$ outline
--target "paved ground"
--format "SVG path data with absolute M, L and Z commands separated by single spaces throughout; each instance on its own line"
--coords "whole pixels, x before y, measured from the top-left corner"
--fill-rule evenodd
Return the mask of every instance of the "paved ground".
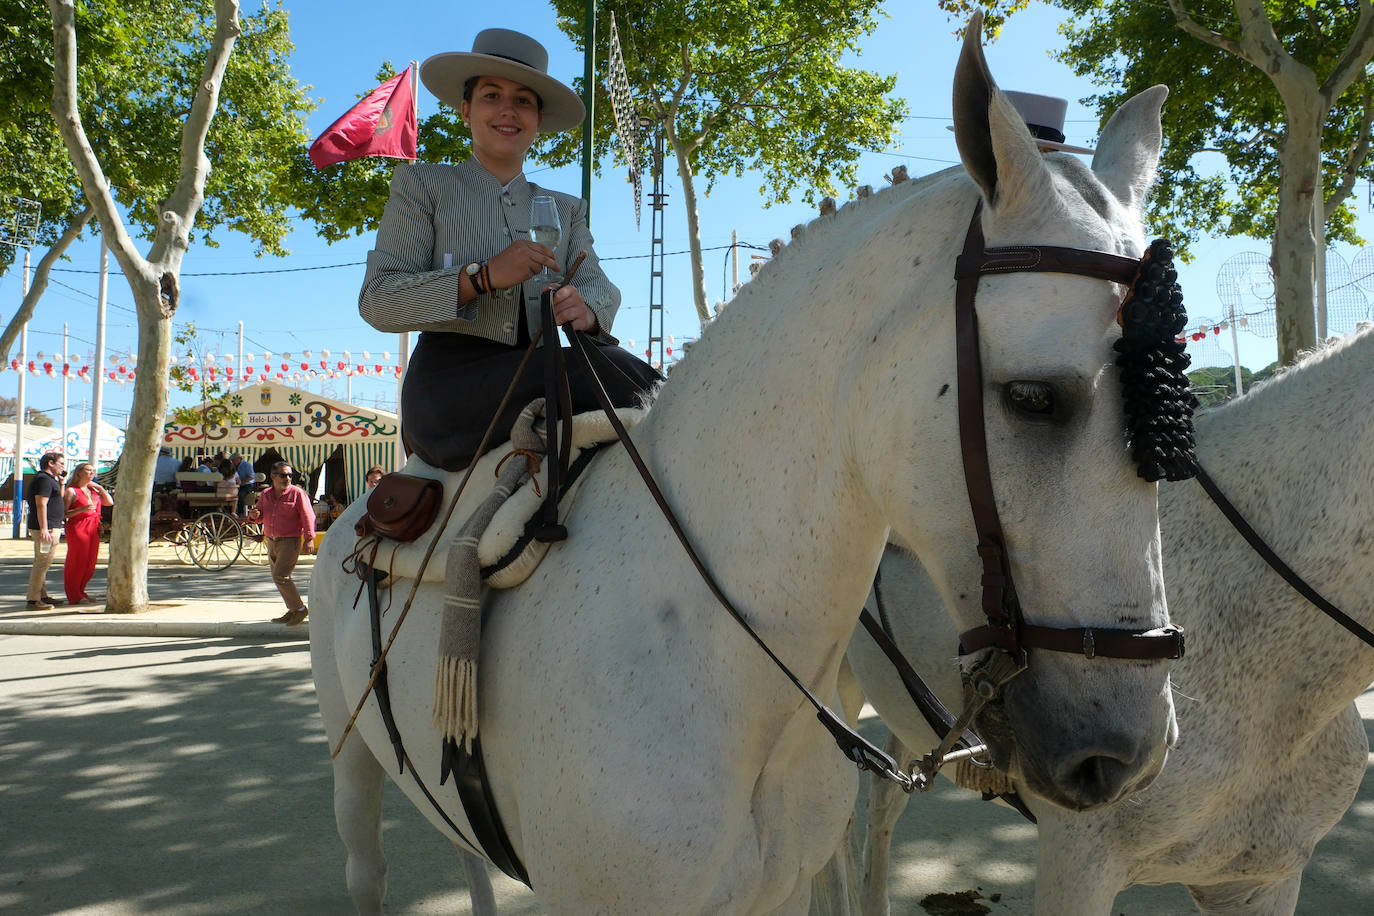
M 22 610 L 29 546 L 0 542 L 0 913 L 76 916 L 220 914 L 335 914 L 352 912 L 342 881 L 343 849 L 333 830 L 328 754 L 314 701 L 304 630 L 264 624 L 282 609 L 265 569 L 240 565 L 216 574 L 181 566 L 160 553 L 149 575 L 155 610 L 137 615 L 28 614 Z M 975 891 L 991 914 L 1030 913 L 1034 830 L 1014 815 L 943 784 L 911 804 L 894 840 L 893 913 L 938 912 L 920 905 L 929 893 Z M 412 914 L 469 913 L 463 878 L 451 850 L 398 793 L 388 794 L 384 821 L 391 864 L 388 912 Z M 1307 874 L 1298 913 L 1311 916 L 1366 912 L 1374 878 L 1374 780 L 1367 781 L 1350 813 L 1320 846 Z M 1134 889 L 1119 898 L 1114 912 L 1131 916 L 1193 912 L 1181 887 Z M 149 620 L 171 627 L 222 621 L 240 624 L 252 636 L 156 638 L 118 634 L 121 627 Z M 498 876 L 497 895 L 503 915 L 541 912 L 526 889 Z M 3 628 L 37 618 L 47 622 L 45 632 L 5 636 Z M 107 634 L 60 635 L 76 625 L 103 625 Z M 1374 727 L 1374 695 L 1366 695 L 1366 720 Z M 878 723 L 869 721 L 864 731 L 880 742 Z M 48 590 L 57 594 L 59 574 L 52 571 Z M 92 591 L 104 592 L 103 566 Z

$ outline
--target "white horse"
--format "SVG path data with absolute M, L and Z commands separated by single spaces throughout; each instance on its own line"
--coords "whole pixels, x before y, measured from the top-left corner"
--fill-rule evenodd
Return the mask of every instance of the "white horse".
M 960 465 L 955 393 L 954 262 L 977 202 L 988 245 L 1047 244 L 1141 256 L 1140 206 L 1157 162 L 1162 86 L 1136 97 L 1105 129 L 1094 166 L 1042 160 L 1020 117 L 988 76 L 974 21 L 956 75 L 956 131 L 966 166 L 889 189 L 817 221 L 740 293 L 680 365 L 632 436 L 713 574 L 765 641 L 820 698 L 833 697 L 841 659 L 890 532 L 900 533 L 941 580 L 961 627 L 984 622 L 972 588 L 981 574 Z M 571 533 L 519 590 L 491 594 L 480 666 L 480 737 L 497 809 L 535 893 L 550 911 L 566 913 L 805 913 L 810 879 L 831 855 L 852 811 L 858 779 L 801 696 L 707 592 L 622 449 L 614 447 L 591 467 L 565 523 Z M 1139 479 L 1123 445 L 1123 411 L 1111 351 L 1120 286 L 1090 277 L 1040 273 L 985 278 L 979 293 L 989 457 L 1021 599 L 1032 623 L 1056 626 L 1165 626 L 1155 486 Z M 1013 727 L 1025 732 L 1061 732 L 1072 739 L 1022 752 L 1016 761 L 1066 804 L 1084 808 L 1114 800 L 1154 779 L 1175 733 L 1166 662 L 1041 657 L 1005 690 Z M 335 815 L 348 852 L 347 881 L 359 912 L 378 912 L 386 883 L 377 803 L 387 774 L 452 842 L 458 839 L 397 763 L 371 700 L 335 762 Z M 352 539 L 326 537 L 312 577 L 312 665 L 326 733 L 336 743 L 368 680 L 371 654 L 367 601 L 353 602 L 358 582 L 339 569 Z M 466 823 L 450 787 L 438 787 L 439 737 L 430 720 L 442 587 L 425 584 L 388 657 L 390 696 L 409 755 L 450 819 Z M 401 583 L 383 628 L 390 631 L 407 583 Z M 348 533 L 359 502 L 330 531 Z
M 1108 916 L 1118 891 L 1136 884 L 1184 883 L 1203 914 L 1293 914 L 1302 875 L 1316 843 L 1338 822 L 1353 800 L 1368 766 L 1368 732 L 1352 701 L 1374 680 L 1374 650 L 1331 620 L 1284 582 L 1237 533 L 1196 482 L 1164 486 L 1159 493 L 1165 570 L 1172 616 L 1188 630 L 1188 653 L 1174 668 L 1181 736 L 1159 778 L 1127 804 L 1074 815 L 1026 795 L 1041 829 L 1034 911 L 1045 916 Z M 1374 417 L 1366 407 L 1374 389 L 1374 332 L 1366 331 L 1317 353 L 1236 401 L 1199 416 L 1196 429 L 1200 461 L 1221 490 L 1285 562 L 1330 601 L 1365 628 L 1374 628 L 1369 582 L 1374 576 L 1374 516 L 1366 504 L 1374 474 Z M 939 600 L 915 560 L 892 548 L 881 563 L 881 590 L 897 641 L 947 704 L 959 698 L 959 672 L 929 627 L 914 628 L 910 605 Z M 912 748 L 924 749 L 934 738 L 862 628 L 851 643 L 849 659 L 868 697 L 895 734 Z

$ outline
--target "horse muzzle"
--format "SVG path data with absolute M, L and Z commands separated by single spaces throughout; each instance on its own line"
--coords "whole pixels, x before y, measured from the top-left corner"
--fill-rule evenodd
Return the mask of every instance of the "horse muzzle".
M 1147 787 L 1161 771 L 1170 742 L 1177 733 L 1171 702 L 1150 703 L 1137 719 L 1124 721 L 1099 700 L 1081 702 L 1069 710 L 1045 696 L 1030 671 L 1012 683 L 1007 684 L 1003 695 L 979 714 L 975 723 L 995 766 L 1012 776 L 1019 787 L 1069 811 L 1085 811 L 1109 805 Z

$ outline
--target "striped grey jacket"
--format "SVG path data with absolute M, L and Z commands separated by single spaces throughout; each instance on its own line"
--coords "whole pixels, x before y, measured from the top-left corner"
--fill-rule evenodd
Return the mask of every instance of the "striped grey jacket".
M 595 313 L 606 341 L 620 302 L 620 293 L 601 270 L 585 218 L 586 208 L 583 200 L 528 183 L 522 173 L 505 188 L 473 156 L 458 165 L 418 163 L 397 165 L 373 251 L 368 254 L 366 274 L 359 298 L 359 313 L 373 327 L 384 332 L 439 331 L 466 333 L 508 344 L 517 343 L 519 307 L 524 307 L 531 332 L 540 326 L 538 288 L 532 283 L 484 294 L 458 308 L 459 275 L 464 264 L 494 256 L 516 240 L 528 238 L 530 199 L 540 193 L 555 197 L 563 232 L 554 254 L 566 268 L 581 250 L 588 253 L 572 282 Z

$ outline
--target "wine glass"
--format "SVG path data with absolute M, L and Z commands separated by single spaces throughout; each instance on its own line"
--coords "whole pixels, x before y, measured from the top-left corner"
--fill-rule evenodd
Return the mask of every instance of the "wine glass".
M 561 234 L 561 226 L 555 201 L 552 196 L 538 195 L 531 199 L 530 226 L 530 237 L 532 241 L 556 250 Z M 535 278 L 543 283 L 557 281 L 557 275 L 550 272 L 547 266 L 543 266 Z

